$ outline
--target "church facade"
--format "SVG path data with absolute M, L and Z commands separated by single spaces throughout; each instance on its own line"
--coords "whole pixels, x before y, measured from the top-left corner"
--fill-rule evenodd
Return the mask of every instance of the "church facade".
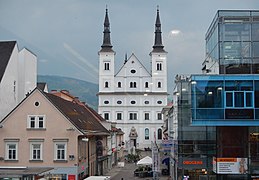
M 108 121 L 116 123 L 116 127 L 121 129 L 125 134 L 123 142 L 131 147 L 134 146 L 141 149 L 147 148 L 151 148 L 151 141 L 162 141 L 162 131 L 163 119 L 161 111 L 163 107 L 167 105 L 167 54 L 162 43 L 162 39 L 161 24 L 158 9 L 157 12 L 155 26 L 155 38 L 153 47 L 150 53 L 151 68 L 147 70 L 135 54 L 131 54 L 128 58 L 126 55 L 123 66 L 119 70 L 118 72 L 115 72 L 115 52 L 112 48 L 110 33 L 110 25 L 108 15 L 108 10 L 106 9 L 104 24 L 103 39 L 103 43 L 99 52 L 99 87 L 98 100 L 99 98 L 98 112 L 102 117 Z

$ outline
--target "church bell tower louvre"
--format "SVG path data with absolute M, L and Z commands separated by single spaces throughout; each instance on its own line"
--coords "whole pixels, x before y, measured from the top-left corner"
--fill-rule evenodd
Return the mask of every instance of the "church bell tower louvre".
M 162 36 L 161 25 L 158 8 L 157 11 L 155 26 L 155 39 L 153 49 L 150 54 L 152 67 L 148 71 L 134 53 L 129 56 L 130 57 L 125 56 L 125 61 L 119 71 L 115 73 L 115 53 L 113 49 L 112 50 L 110 24 L 108 14 L 108 9 L 106 8 L 104 23 L 103 40 L 99 53 L 99 89 L 98 98 L 99 102 L 98 107 L 98 113 L 107 121 L 112 122 L 116 122 L 116 127 L 121 128 L 124 133 L 124 143 L 142 149 L 151 147 L 151 141 L 155 141 L 155 136 L 157 141 L 162 141 L 162 130 L 163 120 L 161 112 L 163 107 L 167 105 L 167 60 L 166 56 L 167 54 L 162 43 Z M 134 132 L 137 136 L 132 136 L 132 128 Z

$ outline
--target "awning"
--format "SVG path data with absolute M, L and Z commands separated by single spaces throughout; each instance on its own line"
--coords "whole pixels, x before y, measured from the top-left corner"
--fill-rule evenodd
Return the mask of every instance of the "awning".
M 26 176 L 40 175 L 40 174 L 51 170 L 54 168 L 48 167 L 1 167 L 0 170 L 0 178 L 8 178 L 13 177 L 20 178 Z

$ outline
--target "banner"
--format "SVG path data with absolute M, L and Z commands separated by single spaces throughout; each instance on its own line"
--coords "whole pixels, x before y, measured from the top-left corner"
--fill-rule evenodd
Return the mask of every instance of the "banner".
M 247 174 L 248 167 L 247 162 L 248 164 L 247 158 L 215 158 L 214 156 L 213 161 L 213 171 L 218 174 Z

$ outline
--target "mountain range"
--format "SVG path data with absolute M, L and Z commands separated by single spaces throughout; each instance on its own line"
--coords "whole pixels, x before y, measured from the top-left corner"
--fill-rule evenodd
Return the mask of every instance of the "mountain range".
M 96 84 L 81 80 L 73 78 L 67 77 L 48 75 L 38 75 L 37 77 L 37 81 L 39 82 L 43 82 L 47 83 L 48 89 L 49 91 L 54 90 L 60 91 L 61 90 L 67 90 L 69 91 L 71 95 L 78 97 L 80 101 L 84 102 L 95 110 L 97 110 L 98 106 L 98 99 L 97 95 L 98 91 L 98 85 Z

